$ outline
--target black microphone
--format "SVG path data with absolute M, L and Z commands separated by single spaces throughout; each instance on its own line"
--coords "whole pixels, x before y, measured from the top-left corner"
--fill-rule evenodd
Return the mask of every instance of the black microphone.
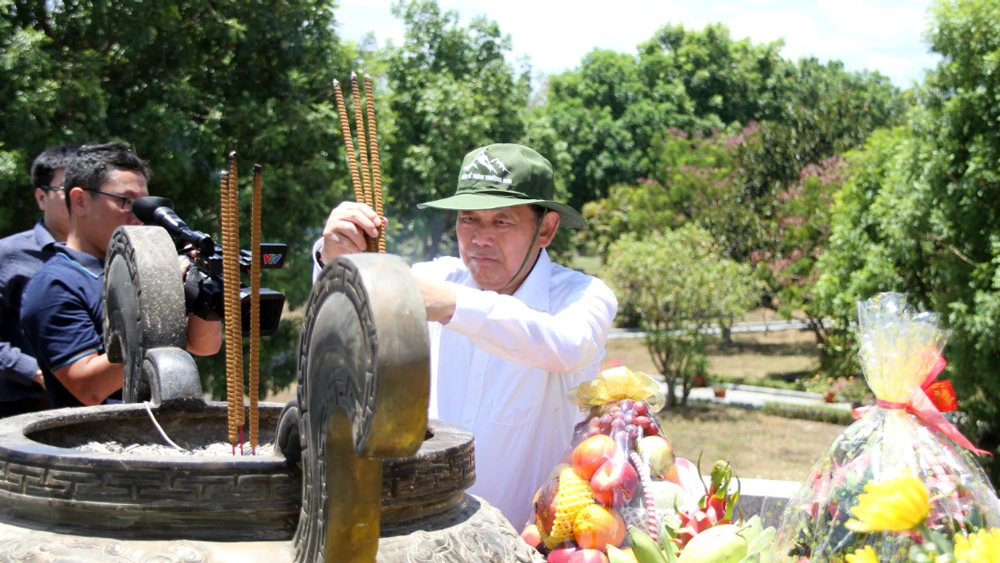
M 173 210 L 173 201 L 167 198 L 151 196 L 134 199 L 132 206 L 132 210 L 136 217 L 145 224 L 161 226 L 168 231 L 171 235 L 195 246 L 199 251 L 209 255 L 214 251 L 215 244 L 209 235 L 189 228 L 183 220 L 179 218 Z

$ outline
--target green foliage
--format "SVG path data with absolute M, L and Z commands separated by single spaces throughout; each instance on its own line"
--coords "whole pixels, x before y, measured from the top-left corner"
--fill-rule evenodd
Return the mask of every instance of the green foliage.
M 689 224 L 678 229 L 658 234 L 649 234 L 640 239 L 633 234 L 626 235 L 612 245 L 605 272 L 620 301 L 638 312 L 652 361 L 668 383 L 667 406 L 675 404 L 675 389 L 680 385 L 682 405 L 686 401 L 691 388 L 695 368 L 703 358 L 707 329 L 714 323 L 741 316 L 758 300 L 757 285 L 751 276 L 749 267 L 734 262 L 722 256 L 717 246 L 706 231 Z
M 1000 381 L 992 374 L 1000 358 L 1000 208 L 996 203 L 1000 188 L 1000 138 L 996 137 L 1000 119 L 1000 73 L 1000 4 L 979 0 L 938 1 L 928 39 L 942 59 L 917 93 L 917 106 L 908 114 L 908 124 L 873 136 L 862 152 L 849 156 L 853 176 L 837 196 L 833 215 L 829 250 L 819 263 L 823 273 L 816 287 L 824 313 L 838 317 L 840 327 L 847 327 L 854 314 L 854 303 L 882 290 L 907 292 L 916 308 L 938 312 L 953 334 L 945 354 L 962 409 L 973 422 L 965 427 L 973 439 L 1000 420 Z M 844 330 L 841 344 L 846 355 L 854 348 L 849 334 Z M 1000 476 L 1000 464 L 993 463 L 994 483 Z
M 718 121 L 698 119 L 691 101 L 681 84 L 650 73 L 636 56 L 596 49 L 584 57 L 579 69 L 551 77 L 546 94 L 545 112 L 553 128 L 566 143 L 571 165 L 567 183 L 571 205 L 579 209 L 586 202 L 606 196 L 610 187 L 619 183 L 631 183 L 640 178 L 651 176 L 654 169 L 650 150 L 658 136 L 671 127 L 689 131 L 718 125 Z
M 451 248 L 450 232 L 455 218 L 452 213 L 416 209 L 416 204 L 453 194 L 463 156 L 477 147 L 496 142 L 517 142 L 526 135 L 525 113 L 529 90 L 529 75 L 526 68 L 517 73 L 506 57 L 511 51 L 510 37 L 502 34 L 496 23 L 477 17 L 466 27 L 460 25 L 458 13 L 453 11 L 442 12 L 434 0 L 414 0 L 394 4 L 393 13 L 402 19 L 407 32 L 402 46 L 388 45 L 379 57 L 384 60 L 389 91 L 388 106 L 395 118 L 395 128 L 382 142 L 388 159 L 384 168 L 392 180 L 390 206 L 393 218 L 402 230 L 401 237 L 417 237 L 421 242 L 420 258 L 431 258 Z
M 732 190 L 733 174 L 733 155 L 730 136 L 722 133 L 708 136 L 698 133 L 691 135 L 679 130 L 672 129 L 663 134 L 652 177 L 634 184 L 616 185 L 611 188 L 607 197 L 584 205 L 583 212 L 591 227 L 583 234 L 585 241 L 592 244 L 601 254 L 606 254 L 611 244 L 626 233 L 660 232 L 666 229 L 673 229 L 689 221 L 695 221 L 710 231 L 719 242 L 724 241 L 733 222 L 720 219 L 719 215 L 730 212 L 735 206 L 726 206 L 724 200 Z
M 873 129 L 891 122 L 903 112 L 903 100 L 888 79 L 876 73 L 847 73 L 840 62 L 821 63 L 808 57 L 795 63 L 780 57 L 781 42 L 753 45 L 748 39 L 734 40 L 725 26 L 716 24 L 697 31 L 668 24 L 639 46 L 637 56 L 596 49 L 585 57 L 578 68 L 551 78 L 545 93 L 545 113 L 566 144 L 572 164 L 568 186 L 573 206 L 607 197 L 615 185 L 632 185 L 647 177 L 662 182 L 659 144 L 668 130 L 706 133 L 734 123 L 735 128 L 761 121 L 761 142 L 743 152 L 740 165 L 747 198 L 767 203 L 781 187 L 773 184 L 796 180 L 800 168 L 861 144 Z M 751 207 L 752 212 L 766 215 L 768 208 Z
M 3 0 L 1 11 L 6 30 L 0 37 L 4 80 L 0 88 L 0 143 L 17 154 L 18 174 L 9 180 L 0 176 L 0 194 L 11 217 L 10 231 L 25 228 L 37 217 L 28 188 L 27 165 L 45 145 L 125 140 L 148 162 L 153 173 L 150 192 L 175 199 L 178 213 L 192 226 L 210 233 L 218 232 L 218 170 L 224 166 L 227 151 L 235 147 L 241 155 L 242 210 L 250 210 L 248 193 L 251 165 L 256 161 L 264 166 L 264 209 L 264 239 L 290 243 L 292 250 L 287 270 L 274 276 L 293 304 L 302 303 L 309 289 L 308 260 L 309 239 L 316 235 L 301 226 L 322 224 L 327 207 L 340 199 L 346 178 L 335 117 L 330 100 L 330 79 L 346 74 L 347 57 L 335 35 L 331 1 L 291 0 L 280 4 L 143 1 L 57 3 Z
M 696 115 L 703 117 L 713 116 L 721 123 L 748 123 L 754 120 L 779 119 L 786 100 L 786 93 L 796 78 L 794 65 L 780 56 L 781 41 L 753 46 L 749 39 L 733 40 L 727 26 L 720 24 L 711 24 L 700 30 L 686 29 L 681 25 L 667 25 L 658 30 L 651 39 L 639 45 L 640 59 L 644 74 L 648 77 L 681 84 L 694 105 Z

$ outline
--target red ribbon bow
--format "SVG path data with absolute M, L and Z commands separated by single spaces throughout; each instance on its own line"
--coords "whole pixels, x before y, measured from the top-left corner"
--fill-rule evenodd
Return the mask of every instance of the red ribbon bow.
M 947 363 L 937 350 L 930 348 L 924 353 L 931 355 L 934 361 L 921 386 L 913 391 L 905 403 L 899 403 L 877 399 L 876 406 L 887 409 L 904 409 L 924 421 L 930 428 L 941 432 L 966 449 L 980 455 L 993 455 L 988 451 L 976 448 L 956 427 L 943 417 L 941 413 L 957 410 L 957 397 L 949 380 L 935 381 L 936 377 L 945 369 Z M 852 411 L 853 418 L 858 420 L 874 407 L 869 406 L 857 408 Z

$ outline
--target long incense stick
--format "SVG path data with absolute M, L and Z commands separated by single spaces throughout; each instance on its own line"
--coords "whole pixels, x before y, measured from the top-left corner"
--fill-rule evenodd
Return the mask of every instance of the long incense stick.
M 368 120 L 368 132 L 369 148 L 371 155 L 371 163 L 375 212 L 383 221 L 379 228 L 379 233 L 377 241 L 377 249 L 379 253 L 386 253 L 386 246 L 381 178 L 379 152 L 375 115 L 373 91 L 371 78 L 367 74 L 364 78 Z
M 224 312 L 226 332 L 227 395 L 228 404 L 229 438 L 235 454 L 235 444 L 239 441 L 242 454 L 242 427 L 245 421 L 243 402 L 242 323 L 240 301 L 239 243 L 238 186 L 237 153 L 234 151 L 229 154 L 229 170 L 225 177 L 225 188 L 222 199 L 223 261 L 223 278 Z
M 249 417 L 249 438 L 253 455 L 255 455 L 258 442 L 259 421 L 258 406 L 259 384 L 260 315 L 260 290 L 261 258 L 260 254 L 261 236 L 261 213 L 262 169 L 259 164 L 255 164 L 253 171 L 252 220 L 251 259 L 251 322 L 249 373 L 249 398 L 250 402 Z
M 360 95 L 359 84 L 356 73 L 352 72 L 351 79 L 352 100 L 353 100 L 357 133 L 358 144 L 361 167 L 361 178 L 363 187 L 365 202 L 368 206 L 374 208 L 374 203 L 371 191 L 371 185 L 370 172 L 368 162 L 368 146 L 362 109 L 362 104 Z
M 354 108 L 361 168 L 361 175 L 365 204 L 369 207 L 374 209 L 375 205 L 372 190 L 368 160 L 368 147 L 361 101 L 359 84 L 356 73 L 352 71 L 351 80 L 352 97 Z M 372 252 L 377 251 L 377 237 L 373 238 L 366 235 L 367 251 Z
M 226 332 L 225 347 L 225 361 L 226 369 L 225 373 L 227 394 L 227 420 L 228 436 L 235 454 L 236 434 L 236 423 L 233 405 L 233 398 L 235 394 L 235 389 L 232 374 L 234 368 L 230 340 L 232 341 L 230 319 L 228 313 L 228 295 L 226 291 L 225 266 L 225 254 L 223 260 L 223 304 L 224 327 Z M 232 214 L 229 208 L 230 199 L 229 192 L 228 170 L 220 172 L 220 202 L 221 244 L 225 253 L 229 232 L 232 227 L 230 222 Z
M 364 202 L 364 196 L 360 179 L 358 174 L 356 158 L 354 150 L 354 145 L 342 92 L 338 81 L 334 78 L 333 83 L 342 136 L 343 136 L 355 195 L 355 200 L 359 202 Z

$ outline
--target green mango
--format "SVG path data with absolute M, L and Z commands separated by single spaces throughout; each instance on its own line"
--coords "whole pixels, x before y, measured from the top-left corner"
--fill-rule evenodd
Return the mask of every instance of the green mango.
M 739 563 L 748 555 L 749 544 L 743 536 L 739 535 L 740 527 L 735 525 L 728 524 L 715 526 L 693 537 L 681 552 L 678 563 Z

